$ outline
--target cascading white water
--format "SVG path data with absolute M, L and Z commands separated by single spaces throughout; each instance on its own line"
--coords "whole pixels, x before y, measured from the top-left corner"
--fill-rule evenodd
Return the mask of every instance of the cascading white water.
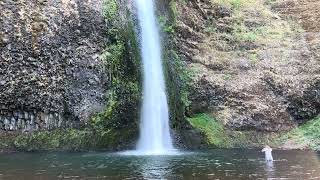
M 135 0 L 138 13 L 138 18 L 141 32 L 141 52 L 143 63 L 143 101 L 140 130 L 140 138 L 136 149 L 142 154 L 167 154 L 173 150 L 172 139 L 171 141 L 169 122 L 168 105 L 165 90 L 165 82 L 163 72 L 161 57 L 161 50 L 159 34 L 155 17 L 153 0 Z

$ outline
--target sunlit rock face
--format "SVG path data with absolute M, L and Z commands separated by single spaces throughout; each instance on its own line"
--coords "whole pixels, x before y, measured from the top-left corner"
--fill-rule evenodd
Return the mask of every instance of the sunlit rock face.
M 243 4 L 239 11 L 218 1 L 202 1 L 177 4 L 176 11 L 178 12 L 176 30 L 177 36 L 176 43 L 179 48 L 179 52 L 187 64 L 187 68 L 194 73 L 192 84 L 193 88 L 190 95 L 191 105 L 188 113 L 192 115 L 205 112 L 210 114 L 222 122 L 229 128 L 239 130 L 254 130 L 275 132 L 288 130 L 315 117 L 320 113 L 319 90 L 320 79 L 319 46 L 319 28 L 315 28 L 318 17 L 314 7 L 318 2 L 307 0 L 300 0 L 296 1 L 288 0 L 294 6 L 282 5 L 280 1 L 275 1 L 273 5 L 262 4 L 256 1 L 248 5 Z M 286 11 L 288 11 L 302 21 L 302 25 L 292 20 Z M 256 30 L 262 30 L 260 35 Z M 279 8 L 283 13 L 278 12 Z
M 105 104 L 104 96 L 107 86 L 107 79 L 102 62 L 99 58 L 105 43 L 105 24 L 102 15 L 102 0 L 54 0 L 50 1 L 40 0 L 20 0 L 16 1 L 10 0 L 0 1 L 0 109 L 0 130 L 11 131 L 31 131 L 41 129 L 51 129 L 57 127 L 75 127 L 86 122 L 93 113 L 101 110 Z

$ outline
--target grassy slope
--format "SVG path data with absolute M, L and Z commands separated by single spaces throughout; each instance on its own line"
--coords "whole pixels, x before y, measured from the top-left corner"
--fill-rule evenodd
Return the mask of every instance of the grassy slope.
M 216 37 L 225 36 L 232 40 L 238 44 L 245 43 L 252 43 L 257 45 L 256 49 L 247 51 L 242 49 L 230 51 L 222 51 L 216 50 L 212 42 L 205 44 L 203 42 L 203 52 L 212 51 L 219 60 L 229 62 L 237 57 L 238 52 L 241 56 L 245 55 L 249 57 L 253 64 L 259 61 L 258 56 L 260 51 L 264 51 L 265 47 L 274 47 L 274 44 L 280 43 L 284 51 L 292 43 L 290 38 L 304 31 L 300 25 L 290 20 L 283 20 L 269 8 L 277 0 L 211 0 L 212 3 L 232 9 L 231 21 L 230 26 L 233 31 L 221 33 L 217 29 L 215 23 L 208 23 L 205 28 L 206 36 L 210 37 Z M 200 129 L 206 136 L 208 144 L 212 147 L 219 147 L 223 148 L 234 147 L 259 147 L 268 144 L 278 147 L 282 147 L 289 141 L 293 141 L 298 146 L 286 146 L 289 148 L 298 148 L 302 147 L 311 148 L 316 150 L 320 150 L 320 117 L 283 135 L 271 133 L 262 133 L 250 131 L 232 131 L 224 128 L 222 121 L 224 116 L 215 115 L 215 119 L 207 114 L 198 114 L 188 119 L 194 127 Z M 213 42 L 220 42 L 217 44 L 228 48 L 229 44 L 217 38 Z M 257 27 L 249 27 L 245 25 L 245 21 L 250 21 L 257 23 Z
M 263 146 L 272 142 L 276 134 L 272 133 L 267 133 L 252 131 L 235 131 L 224 128 L 224 125 L 219 121 L 214 118 L 208 114 L 202 113 L 203 114 L 198 114 L 193 117 L 189 118 L 188 119 L 192 126 L 202 131 L 205 136 L 207 141 L 207 145 L 211 148 L 259 148 Z
M 229 130 L 224 128 L 223 124 L 214 118 L 207 114 L 203 113 L 204 114 L 198 114 L 191 118 L 188 118 L 188 120 L 194 127 L 199 129 L 204 133 L 206 137 L 207 143 L 209 147 L 218 148 L 259 148 L 267 144 L 268 144 L 276 148 L 291 149 L 311 149 L 319 151 L 320 149 L 320 117 L 314 119 L 305 124 L 294 129 L 281 135 L 274 133 L 262 133 L 251 131 L 235 131 Z
M 279 138 L 275 143 L 277 145 L 284 148 L 292 148 L 293 146 L 304 149 L 304 148 L 308 149 L 311 148 L 311 149 L 319 151 L 320 149 L 320 117 L 318 117 L 313 120 L 310 121 L 305 124 L 298 127 L 298 128 L 294 129 L 287 133 L 286 133 Z

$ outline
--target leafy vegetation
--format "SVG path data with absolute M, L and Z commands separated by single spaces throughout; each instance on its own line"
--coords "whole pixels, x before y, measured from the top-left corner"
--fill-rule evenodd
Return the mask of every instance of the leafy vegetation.
M 270 144 L 274 138 L 276 134 L 267 134 L 254 131 L 238 131 L 225 129 L 223 124 L 208 114 L 202 113 L 203 114 L 198 114 L 188 119 L 188 120 L 192 126 L 198 129 L 205 135 L 207 142 L 208 146 L 212 148 L 253 148 L 262 147 L 266 144 Z
M 108 21 L 114 19 L 114 18 L 117 14 L 119 8 L 119 4 L 118 6 L 117 0 L 104 0 L 103 3 L 104 11 L 103 9 L 103 14 L 106 20 Z
M 179 47 L 175 45 L 174 39 L 176 38 L 175 30 L 178 13 L 177 5 L 178 1 L 172 0 L 167 2 L 168 12 L 158 12 L 159 16 L 158 20 L 162 31 L 165 35 L 166 41 L 163 41 L 162 45 L 163 55 L 164 72 L 166 81 L 167 93 L 168 98 L 169 102 L 170 112 L 170 117 L 172 124 L 172 128 L 179 129 L 186 119 L 185 114 L 186 110 L 190 104 L 189 97 L 190 88 L 192 83 L 191 78 L 193 76 L 193 72 L 188 68 L 185 62 L 181 58 L 178 53 Z
M 222 63 L 226 62 L 230 62 L 230 59 L 243 59 L 250 60 L 250 64 L 254 65 L 259 63 L 261 53 L 268 47 L 273 47 L 280 45 L 284 48 L 291 46 L 290 39 L 295 36 L 303 30 L 297 23 L 288 19 L 283 19 L 276 13 L 271 10 L 271 6 L 274 2 L 274 0 L 259 1 L 251 0 L 211 0 L 211 6 L 217 9 L 216 12 L 217 16 L 208 17 L 205 23 L 203 31 L 209 40 L 207 41 L 212 43 L 205 43 L 201 45 L 203 49 L 207 49 L 214 52 L 216 59 Z
M 121 2 L 114 0 L 105 0 L 104 13 L 106 21 L 109 25 L 107 32 L 109 39 L 104 52 L 101 56 L 101 58 L 104 62 L 110 78 L 110 87 L 107 93 L 107 100 L 108 98 L 107 106 L 103 112 L 92 118 L 91 122 L 91 127 L 96 130 L 98 130 L 103 133 L 107 133 L 115 131 L 122 131 L 128 127 L 134 131 L 126 130 L 133 133 L 131 137 L 134 137 L 137 129 L 138 110 L 141 97 L 140 70 L 140 59 L 138 43 L 135 35 L 133 21 L 129 18 L 131 14 L 127 14 L 128 18 L 124 21 L 120 19 L 119 4 Z M 128 142 L 130 139 L 128 136 Z
M 229 141 L 230 141 L 226 135 L 225 131 L 222 124 L 220 123 L 215 119 L 206 114 L 199 114 L 191 118 L 188 118 L 188 120 L 191 124 L 192 126 L 201 130 L 205 135 L 207 139 L 208 144 L 212 146 L 221 147 L 226 147 L 230 146 Z
M 238 10 L 242 7 L 249 5 L 254 2 L 256 1 L 254 0 L 211 0 L 215 3 L 221 4 L 222 5 L 231 7 L 237 10 Z
M 288 141 L 293 141 L 298 144 L 302 145 L 304 147 L 308 147 L 314 150 L 320 150 L 320 117 L 318 117 L 314 119 L 285 134 L 277 141 L 279 141 L 278 143 L 282 144 Z
M 27 134 L 22 134 L 15 138 L 11 140 L 10 146 L 22 151 L 74 151 L 97 150 L 107 150 L 116 148 L 119 146 L 119 142 L 126 142 L 126 139 L 130 139 L 132 135 L 130 130 L 124 131 L 125 130 L 120 131 L 112 130 L 105 131 L 101 130 L 94 130 L 90 128 L 86 128 L 84 129 L 60 129 L 49 131 L 38 132 Z
M 166 16 L 160 15 L 158 19 L 159 23 L 160 26 L 163 31 L 167 33 L 174 33 L 174 25 L 170 23 L 170 22 L 167 18 Z
M 177 1 L 175 0 L 171 0 L 169 3 L 169 7 L 171 18 L 169 19 L 172 19 L 172 23 L 175 24 L 176 24 L 178 14 L 177 5 Z

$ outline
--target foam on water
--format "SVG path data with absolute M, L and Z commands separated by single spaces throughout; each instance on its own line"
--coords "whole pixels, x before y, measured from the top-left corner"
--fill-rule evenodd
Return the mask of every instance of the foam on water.
M 116 153 L 117 155 L 130 156 L 176 156 L 189 154 L 186 152 L 181 152 L 177 150 L 169 150 L 164 152 L 150 151 L 144 151 L 132 150 L 130 151 L 125 151 Z

